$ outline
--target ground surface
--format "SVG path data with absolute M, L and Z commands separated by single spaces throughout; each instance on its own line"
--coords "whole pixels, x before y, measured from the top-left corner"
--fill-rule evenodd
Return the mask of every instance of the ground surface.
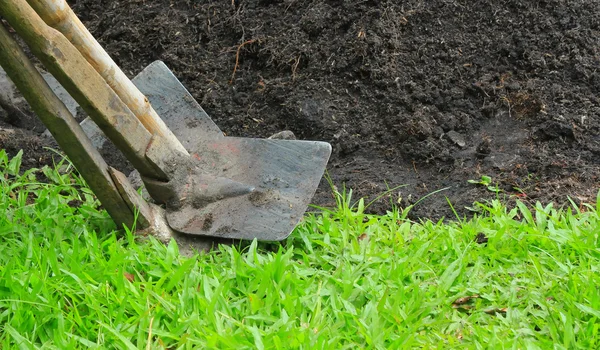
M 127 74 L 132 77 L 153 60 L 163 59 L 227 135 L 265 137 L 284 129 L 292 130 L 299 138 L 328 141 L 334 146 L 329 171 L 336 185 L 353 188 L 356 196 L 375 196 L 386 190 L 386 186 L 409 185 L 394 192 L 392 200 L 406 206 L 434 191 L 449 188 L 422 201 L 411 214 L 415 216 L 435 218 L 453 216 L 444 196 L 448 197 L 460 215 L 465 213 L 473 201 L 497 197 L 488 187 L 467 182 L 489 175 L 504 199 L 516 194 L 528 201 L 564 201 L 567 195 L 578 201 L 593 201 L 600 182 L 600 1 L 454 1 L 316 1 L 271 0 L 220 2 L 192 1 L 79 0 L 71 2 L 75 11 Z M 18 148 L 25 149 L 25 165 L 34 166 L 49 159 L 38 124 L 14 121 L 4 112 L 0 129 L 18 128 L 14 131 L 0 130 L 0 147 L 15 153 Z M 334 204 L 325 182 L 316 195 L 315 202 L 324 205 Z M 384 211 L 391 199 L 385 198 L 371 208 Z

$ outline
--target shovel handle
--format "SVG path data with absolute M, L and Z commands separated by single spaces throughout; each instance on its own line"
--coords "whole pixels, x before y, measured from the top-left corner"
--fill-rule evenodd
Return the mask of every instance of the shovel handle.
M 79 51 L 59 32 L 47 25 L 25 0 L 0 0 L 0 15 L 9 23 L 28 45 L 30 49 L 79 104 L 91 117 L 107 136 L 124 154 L 137 170 L 145 176 L 165 181 L 166 176 L 161 169 L 157 169 L 146 157 L 146 150 L 153 137 L 94 68 L 90 65 Z
M 62 33 L 77 49 L 94 68 L 99 73 L 144 126 L 152 135 L 159 135 L 163 137 L 170 148 L 175 149 L 187 155 L 189 154 L 184 147 L 152 107 L 148 100 L 127 77 L 123 72 L 91 34 L 64 0 L 27 0 L 30 5 L 47 24 Z
M 47 127 L 97 196 L 117 224 L 126 224 L 131 226 L 134 222 L 134 214 L 120 194 L 108 171 L 108 166 L 94 147 L 70 112 L 53 92 L 20 47 L 0 22 L 0 63 L 34 111 Z

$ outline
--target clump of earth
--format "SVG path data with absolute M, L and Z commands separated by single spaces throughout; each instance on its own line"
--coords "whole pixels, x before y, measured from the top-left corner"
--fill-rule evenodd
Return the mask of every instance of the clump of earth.
M 79 0 L 70 2 L 76 13 L 131 79 L 152 61 L 162 60 L 183 83 L 221 129 L 229 136 L 266 137 L 282 130 L 290 130 L 300 139 L 329 141 L 334 148 L 327 172 L 337 189 L 352 188 L 354 198 L 365 197 L 369 201 L 396 187 L 371 205 L 370 212 L 388 211 L 392 204 L 403 208 L 418 202 L 411 212 L 412 218 L 454 218 L 450 202 L 459 216 L 470 215 L 473 202 L 499 198 L 510 205 L 516 198 L 522 201 L 564 204 L 571 198 L 575 203 L 594 202 L 600 186 L 600 2 L 555 0 L 541 1 L 512 0 L 502 1 L 360 1 L 234 0 L 230 2 L 107 0 Z M 36 167 L 52 162 L 52 152 L 44 148 L 50 141 L 42 135 L 44 128 L 24 105 L 17 105 L 26 117 L 16 118 L 11 108 L 0 109 L 0 146 L 12 154 L 23 148 L 26 167 Z M 336 204 L 327 181 L 323 181 L 312 202 L 323 207 Z M 129 167 L 120 157 L 109 161 L 125 170 Z

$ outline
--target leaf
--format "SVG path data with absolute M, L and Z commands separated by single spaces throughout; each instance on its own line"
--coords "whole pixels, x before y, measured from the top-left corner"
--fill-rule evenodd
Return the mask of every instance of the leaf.
M 249 293 L 248 297 L 250 305 L 251 311 L 253 313 L 257 312 L 259 310 L 264 306 L 264 302 L 262 300 L 258 295 L 253 293 Z
M 35 347 L 33 343 L 29 340 L 21 335 L 18 331 L 11 326 L 7 324 L 3 326 L 5 331 L 14 339 L 16 344 L 18 344 L 20 349 L 35 349 L 38 347 Z
M 502 192 L 502 190 L 496 185 L 488 185 L 487 188 L 489 191 L 497 193 Z
M 490 185 L 492 182 L 492 178 L 489 176 L 483 175 L 481 178 L 481 183 L 484 185 Z
M 597 310 L 590 307 L 586 305 L 579 303 L 575 303 L 578 309 L 585 313 L 592 315 L 599 319 L 600 319 L 600 310 Z
M 76 340 L 87 348 L 98 348 L 98 344 L 91 341 L 85 338 L 75 335 L 71 333 L 65 333 L 65 335 Z
M 492 178 L 489 176 L 484 175 L 478 180 L 474 180 L 472 179 L 468 180 L 468 183 L 486 186 L 490 186 L 492 182 Z
M 440 287 L 444 292 L 448 291 L 456 279 L 462 271 L 462 259 L 457 259 L 448 266 L 444 272 L 440 277 Z
M 354 305 L 346 299 L 342 298 L 341 301 L 345 308 L 350 314 L 355 315 L 357 314 L 357 311 Z
M 179 256 L 179 249 L 177 243 L 175 239 L 171 239 L 167 246 L 166 254 L 164 262 L 166 266 L 172 266 L 175 261 L 176 261 L 178 256 Z
M 127 349 L 132 350 L 137 350 L 137 347 L 128 339 L 120 332 L 119 332 L 113 328 L 106 324 L 102 322 L 99 322 L 99 324 L 115 336 L 120 340 L 121 340 Z
M 256 348 L 260 350 L 262 350 L 264 349 L 264 345 L 262 339 L 262 335 L 261 337 L 260 331 L 257 327 L 253 326 L 254 327 L 250 327 L 249 329 L 252 334 L 254 338 Z
M 530 210 L 526 207 L 526 205 L 519 201 L 516 202 L 516 203 L 521 213 L 529 224 L 531 225 L 535 225 L 535 220 L 534 222 L 533 217 Z
M 196 263 L 196 259 L 190 258 L 185 261 L 175 272 L 171 271 L 170 275 L 169 282 L 164 289 L 170 292 L 178 284 L 183 280 L 185 276 L 189 274 L 193 267 Z
M 7 170 L 7 171 L 9 175 L 18 176 L 21 165 L 22 158 L 23 152 L 21 149 L 16 156 L 11 159 L 8 165 Z
M 385 290 L 381 299 L 378 303 L 377 308 L 378 312 L 382 312 L 385 308 L 386 302 L 388 298 L 389 288 L 388 286 Z
M 358 201 L 358 205 L 357 212 L 358 214 L 362 214 L 364 211 L 365 207 L 364 203 L 364 199 L 362 198 Z
M 4 149 L 0 149 L 0 166 L 3 166 L 8 163 L 8 157 Z

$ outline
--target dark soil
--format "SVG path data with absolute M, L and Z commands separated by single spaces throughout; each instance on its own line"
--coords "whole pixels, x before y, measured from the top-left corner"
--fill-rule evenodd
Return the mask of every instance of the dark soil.
M 406 184 L 370 208 L 380 212 L 388 209 L 391 201 L 404 207 L 435 191 L 445 189 L 421 202 L 412 213 L 413 217 L 453 217 L 446 196 L 461 216 L 473 202 L 499 197 L 503 199 L 565 203 L 568 195 L 577 202 L 594 200 L 600 185 L 600 2 L 555 0 L 406 1 L 256 0 L 208 1 L 72 0 L 74 10 L 127 74 L 132 77 L 154 60 L 164 60 L 224 132 L 232 136 L 264 137 L 289 128 L 301 139 L 322 140 L 332 143 L 333 153 L 328 170 L 338 189 L 344 183 L 359 197 L 375 197 L 390 187 Z M 319 205 L 333 205 L 332 193 L 324 181 L 314 200 Z M 499 195 L 484 186 L 467 182 L 489 175 L 501 191 Z M 31 160 L 42 156 L 31 149 L 36 137 L 30 134 L 21 140 Z M 7 147 L 6 141 L 0 138 L 0 147 Z

